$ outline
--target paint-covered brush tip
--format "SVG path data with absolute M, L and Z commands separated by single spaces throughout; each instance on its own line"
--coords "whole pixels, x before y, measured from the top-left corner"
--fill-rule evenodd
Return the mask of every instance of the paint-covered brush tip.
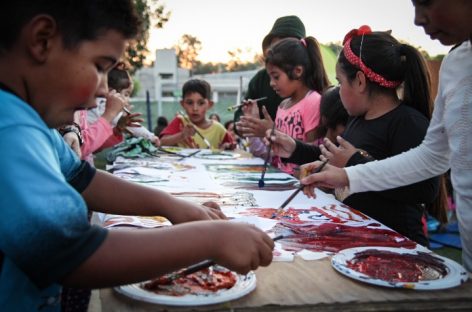
M 263 179 L 260 179 L 258 182 L 258 184 L 259 188 L 263 188 L 265 185 L 265 183 Z

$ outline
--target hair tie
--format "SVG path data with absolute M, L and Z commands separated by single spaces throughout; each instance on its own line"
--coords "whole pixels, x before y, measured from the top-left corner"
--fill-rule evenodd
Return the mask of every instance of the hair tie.
M 300 39 L 300 40 L 304 47 L 306 48 L 307 46 L 306 40 L 303 38 Z
M 362 71 L 370 81 L 374 82 L 384 87 L 389 88 L 394 88 L 398 87 L 401 83 L 401 81 L 392 81 L 388 80 L 365 65 L 362 60 L 362 46 L 364 39 L 364 35 L 372 33 L 372 31 L 369 26 L 364 25 L 358 29 L 354 29 L 349 32 L 345 37 L 343 41 L 343 51 L 344 55 L 350 64 L 356 67 Z M 350 44 L 354 36 L 362 36 L 360 51 L 360 56 L 355 55 L 352 50 Z

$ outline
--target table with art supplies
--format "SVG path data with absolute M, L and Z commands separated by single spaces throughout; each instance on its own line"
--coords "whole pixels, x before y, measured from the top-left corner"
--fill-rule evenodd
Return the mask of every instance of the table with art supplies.
M 472 310 L 472 284 L 469 275 L 461 265 L 449 259 L 437 255 L 358 211 L 344 205 L 329 194 L 316 189 L 317 197 L 311 200 L 300 192 L 282 209 L 278 208 L 299 188 L 298 180 L 272 167 L 266 169 L 262 188 L 260 181 L 265 161 L 243 152 L 186 149 L 174 147 L 147 150 L 142 148 L 139 153 L 124 149 L 113 154 L 108 170 L 118 177 L 170 192 L 175 196 L 198 203 L 213 201 L 218 203 L 231 222 L 244 222 L 252 224 L 267 232 L 271 237 L 276 237 L 273 264 L 242 276 L 218 266 L 206 270 L 212 274 L 232 274 L 233 282 L 230 288 L 211 292 L 190 292 L 177 294 L 152 288 L 149 281 L 99 291 L 103 311 L 314 311 L 325 311 L 408 310 L 427 311 L 451 309 Z M 98 215 L 99 223 L 111 230 L 120 225 L 138 229 L 171 226 L 169 221 L 159 216 L 154 217 Z

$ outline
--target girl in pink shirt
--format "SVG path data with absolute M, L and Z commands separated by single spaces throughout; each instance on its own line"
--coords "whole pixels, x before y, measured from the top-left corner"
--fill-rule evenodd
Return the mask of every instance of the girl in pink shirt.
M 270 77 L 270 85 L 283 100 L 278 108 L 275 120 L 275 128 L 280 131 L 289 135 L 295 139 L 311 143 L 315 140 L 316 129 L 320 121 L 320 105 L 321 93 L 330 85 L 324 67 L 318 42 L 313 36 L 301 39 L 289 38 L 282 39 L 271 46 L 267 52 L 265 61 L 267 71 Z M 277 156 L 271 161 L 286 173 L 293 174 L 293 169 L 296 165 L 288 163 L 282 163 Z

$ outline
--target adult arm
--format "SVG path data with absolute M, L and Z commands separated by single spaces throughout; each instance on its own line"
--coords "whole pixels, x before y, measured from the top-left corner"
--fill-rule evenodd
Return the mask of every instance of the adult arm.
M 449 159 L 450 154 L 446 132 L 442 118 L 443 114 L 444 106 L 442 102 L 437 100 L 430 125 L 424 140 L 419 146 L 396 156 L 362 165 L 344 168 L 349 180 L 350 190 L 353 193 L 368 191 L 378 191 L 410 184 L 424 180 L 444 173 L 450 168 Z

